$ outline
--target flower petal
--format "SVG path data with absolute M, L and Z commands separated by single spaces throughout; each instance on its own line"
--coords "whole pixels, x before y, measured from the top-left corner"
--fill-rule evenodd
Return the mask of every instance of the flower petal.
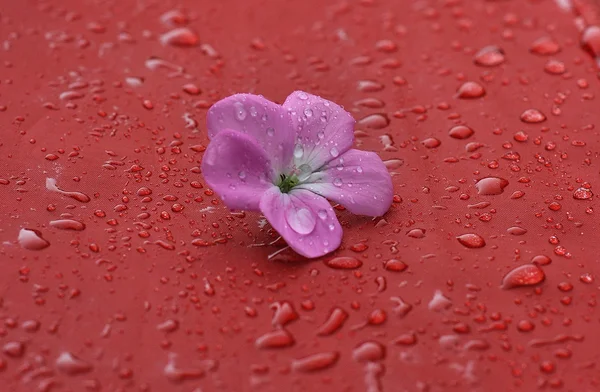
M 326 199 L 307 190 L 295 189 L 288 193 L 281 193 L 278 187 L 273 186 L 263 196 L 260 202 L 260 209 L 275 230 L 284 238 L 288 245 L 298 253 L 306 257 L 313 258 L 322 256 L 338 248 L 341 242 L 342 234 L 342 229 L 330 204 Z
M 351 149 L 336 159 L 330 162 L 319 171 L 309 176 L 298 188 L 309 190 L 345 206 L 350 212 L 361 215 L 376 216 L 381 216 L 389 209 L 393 198 L 393 188 L 391 178 L 387 169 L 380 158 L 376 153 Z
M 260 200 L 265 191 L 273 186 L 273 173 L 270 162 L 265 152 L 252 137 L 232 130 L 223 130 L 213 137 L 208 146 L 203 157 L 201 168 L 205 179 L 209 185 L 222 199 L 225 204 L 231 209 L 258 210 Z
M 354 118 L 340 106 L 323 98 L 300 91 L 296 91 L 287 97 L 283 107 L 290 111 L 296 134 L 296 144 L 294 150 L 294 156 L 295 166 L 306 172 L 316 171 L 322 166 L 347 151 L 352 145 L 354 137 L 353 127 L 355 122 Z
M 261 96 L 249 94 L 236 94 L 217 102 L 209 110 L 207 114 L 207 125 L 209 138 L 213 138 L 220 132 L 226 129 L 237 131 L 253 137 L 258 144 L 264 149 L 272 161 L 274 169 L 280 172 L 288 167 L 292 160 L 295 133 L 289 113 L 285 109 Z

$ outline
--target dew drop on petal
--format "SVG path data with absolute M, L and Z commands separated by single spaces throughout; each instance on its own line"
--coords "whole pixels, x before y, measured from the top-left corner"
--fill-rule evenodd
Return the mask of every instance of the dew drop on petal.
M 241 121 L 245 120 L 247 113 L 245 109 L 243 104 L 239 102 L 237 102 L 234 104 L 235 110 L 235 115 L 238 120 Z
M 322 209 L 318 211 L 318 215 L 320 219 L 325 220 L 327 217 L 327 211 Z
M 324 132 L 320 131 L 317 133 L 317 137 L 320 139 L 323 139 L 325 135 Z
M 245 179 L 246 177 L 246 173 L 245 171 L 241 171 L 238 173 L 238 177 L 241 179 Z
M 294 148 L 294 152 L 293 153 L 295 158 L 299 159 L 303 157 L 304 153 L 304 150 L 302 145 L 300 144 L 296 144 Z
M 339 150 L 335 147 L 334 147 L 330 149 L 330 153 L 333 158 L 335 158 L 339 156 Z
M 309 209 L 305 208 L 293 209 L 293 208 L 286 211 L 286 219 L 292 230 L 299 234 L 304 235 L 311 233 L 314 229 L 316 224 L 316 220 L 313 214 Z
M 313 112 L 312 109 L 308 108 L 305 108 L 304 111 L 304 115 L 307 117 L 311 117 L 313 116 Z
M 269 137 L 275 136 L 274 135 L 275 131 L 274 128 L 270 127 L 266 129 L 266 132 Z
M 335 178 L 333 182 L 334 185 L 338 187 L 341 187 L 343 182 L 341 178 Z
M 301 91 L 298 95 L 298 98 L 302 100 L 306 100 L 308 99 L 308 95 L 306 93 L 302 92 Z

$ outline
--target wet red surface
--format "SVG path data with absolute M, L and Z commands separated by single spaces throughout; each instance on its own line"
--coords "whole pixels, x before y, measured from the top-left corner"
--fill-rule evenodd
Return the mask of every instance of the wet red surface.
M 599 390 L 597 276 L 600 272 L 596 190 L 600 168 L 597 57 L 600 52 L 600 13 L 594 1 L 557 1 L 409 0 L 303 1 L 43 1 L 3 2 L 0 13 L 0 220 L 0 391 L 464 391 Z M 285 251 L 270 261 L 266 257 L 284 246 L 268 225 L 257 213 L 229 212 L 205 184 L 198 168 L 207 142 L 204 113 L 213 102 L 235 92 L 255 92 L 280 102 L 298 88 L 341 103 L 357 117 L 356 147 L 378 152 L 393 175 L 396 200 L 387 215 L 373 220 L 337 210 L 345 232 L 341 249 L 319 260 L 305 260 Z

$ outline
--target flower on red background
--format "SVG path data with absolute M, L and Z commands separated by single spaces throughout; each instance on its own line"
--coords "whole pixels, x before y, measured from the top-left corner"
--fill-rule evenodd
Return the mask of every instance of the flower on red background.
M 324 255 L 336 249 L 341 243 L 342 229 L 328 199 L 341 204 L 352 213 L 371 216 L 382 216 L 391 205 L 393 194 L 391 178 L 384 164 L 376 153 L 351 149 L 354 137 L 354 118 L 337 104 L 304 92 L 298 91 L 291 94 L 281 106 L 260 96 L 248 94 L 237 94 L 219 101 L 210 108 L 207 115 L 208 136 L 211 140 L 203 156 L 202 169 L 205 180 L 230 209 L 260 211 L 291 248 L 301 255 L 312 258 Z

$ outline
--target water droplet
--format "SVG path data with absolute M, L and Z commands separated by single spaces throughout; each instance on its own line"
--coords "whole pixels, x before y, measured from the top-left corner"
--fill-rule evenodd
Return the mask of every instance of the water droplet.
M 300 144 L 296 144 L 294 148 L 294 152 L 293 153 L 295 158 L 298 159 L 302 158 L 304 154 L 304 149 L 302 145 Z
M 304 115 L 307 117 L 311 117 L 313 116 L 313 112 L 312 109 L 308 108 L 305 108 L 304 111 Z
M 292 208 L 286 210 L 286 219 L 292 230 L 299 234 L 304 235 L 311 233 L 314 229 L 316 225 L 316 220 L 314 215 L 309 209 L 305 208 L 300 208 L 298 209 Z
M 272 325 L 278 327 L 282 327 L 299 318 L 298 314 L 291 303 L 287 301 L 283 301 L 281 302 L 275 302 L 270 305 L 270 307 L 274 312 L 272 320 Z
M 58 357 L 55 363 L 58 370 L 69 375 L 74 375 L 86 373 L 92 370 L 92 365 L 82 360 L 69 352 L 62 352 Z
M 308 99 L 308 95 L 306 93 L 302 92 L 301 91 L 298 95 L 298 98 L 302 100 L 306 100 Z
M 361 92 L 376 92 L 380 91 L 384 89 L 384 85 L 378 82 L 370 80 L 362 80 L 357 83 L 357 90 Z
M 543 255 L 537 255 L 532 258 L 531 263 L 534 264 L 543 266 L 551 263 L 551 259 L 547 256 Z
M 326 321 L 319 327 L 317 331 L 317 335 L 322 336 L 327 336 L 331 335 L 340 329 L 344 324 L 349 317 L 347 312 L 340 308 L 335 307 L 332 311 Z
M 394 272 L 400 272 L 404 271 L 408 268 L 407 264 L 400 260 L 396 259 L 388 259 L 384 264 L 384 269 Z
M 65 191 L 59 188 L 56 184 L 56 180 L 51 178 L 46 178 L 46 189 L 57 192 L 74 199 L 80 202 L 85 203 L 89 202 L 91 200 L 90 197 L 85 194 L 80 192 L 70 191 Z
M 58 229 L 67 230 L 73 230 L 80 231 L 85 229 L 85 224 L 81 222 L 75 220 L 67 219 L 60 219 L 62 220 L 58 220 L 50 221 L 50 226 Z
M 14 341 L 10 342 L 6 342 L 2 348 L 2 352 L 6 355 L 13 358 L 17 358 L 22 356 L 24 354 L 25 350 L 25 345 L 21 342 Z
M 480 50 L 476 53 L 474 59 L 474 63 L 481 66 L 489 67 L 493 67 L 501 64 L 505 61 L 505 57 L 504 52 L 500 47 L 496 46 L 486 46 Z
M 552 55 L 558 53 L 560 50 L 560 46 L 555 41 L 548 37 L 542 37 L 533 42 L 530 48 L 531 53 L 539 55 Z
M 481 248 L 485 246 L 486 244 L 485 240 L 480 236 L 477 234 L 470 233 L 468 234 L 464 234 L 460 236 L 457 237 L 457 240 L 464 246 L 468 248 Z
M 440 146 L 441 145 L 441 141 L 439 139 L 435 138 L 431 137 L 433 138 L 428 138 L 422 141 L 423 146 L 427 148 L 436 148 Z
M 293 337 L 290 333 L 283 329 L 278 329 L 267 333 L 259 337 L 255 342 L 255 346 L 260 349 L 275 349 L 288 347 L 293 345 L 295 341 Z
M 343 183 L 342 179 L 340 178 L 335 178 L 333 182 L 334 185 L 338 187 L 341 187 Z
M 381 360 L 385 357 L 386 351 L 385 346 L 378 342 L 372 341 L 363 342 L 352 351 L 352 355 L 355 361 L 360 362 L 372 362 Z
M 553 75 L 558 75 L 562 74 L 566 72 L 566 68 L 565 64 L 561 61 L 555 60 L 549 60 L 544 67 L 545 72 L 546 72 Z
M 407 236 L 413 238 L 418 238 L 418 239 L 426 237 L 425 236 L 425 232 L 427 232 L 423 229 L 417 228 L 410 230 L 407 234 Z
M 518 236 L 523 235 L 527 233 L 527 230 L 521 227 L 515 226 L 507 229 L 507 232 L 512 235 Z
M 584 188 L 583 187 L 576 190 L 575 190 L 573 194 L 573 198 L 577 200 L 587 200 L 591 198 L 592 198 L 593 194 L 590 189 Z
M 324 261 L 325 265 L 331 268 L 336 269 L 356 269 L 361 267 L 363 263 L 359 260 L 353 257 L 344 256 L 340 256 Z
M 238 177 L 243 180 L 244 179 L 246 178 L 246 173 L 245 171 L 241 171 L 238 173 Z
M 448 309 L 452 306 L 452 301 L 447 297 L 439 290 L 436 290 L 432 299 L 428 305 L 428 310 L 439 312 Z
M 320 219 L 324 220 L 326 219 L 328 215 L 326 210 L 320 209 L 322 210 L 319 210 L 317 214 Z
M 269 126 L 266 130 L 267 135 L 270 137 L 274 136 L 275 131 L 274 128 L 270 127 Z
M 330 155 L 334 158 L 335 158 L 339 156 L 339 152 L 337 148 L 335 147 L 334 147 L 330 149 Z
M 382 113 L 374 113 L 376 114 L 371 114 L 363 118 L 357 122 L 357 127 L 362 127 L 370 129 L 382 129 L 386 127 L 390 124 L 390 119 L 386 114 Z
M 247 118 L 247 113 L 245 109 L 243 104 L 240 102 L 236 102 L 234 105 L 235 111 L 235 115 L 238 120 L 241 121 L 245 120 L 246 116 Z
M 298 359 L 292 360 L 292 370 L 300 372 L 312 372 L 326 369 L 334 365 L 338 360 L 340 356 L 338 352 L 324 352 L 311 355 Z
M 42 237 L 42 233 L 40 231 L 33 229 L 28 229 L 24 228 L 20 230 L 18 237 L 18 241 L 21 247 L 25 249 L 32 250 L 41 250 L 47 248 L 51 244 Z
M 526 109 L 521 115 L 521 121 L 525 122 L 526 123 L 540 123 L 546 120 L 546 116 L 540 111 L 536 109 Z
M 192 380 L 200 378 L 205 375 L 205 370 L 198 367 L 194 367 L 180 368 L 175 362 L 178 355 L 171 353 L 168 361 L 164 368 L 163 372 L 165 376 L 169 381 L 174 382 L 181 382 L 187 380 Z M 209 363 L 207 367 L 210 368 L 215 368 L 210 363 L 214 361 L 208 361 Z
M 509 289 L 517 287 L 530 286 L 538 284 L 544 281 L 545 275 L 542 269 L 537 264 L 526 264 L 515 268 L 508 273 L 503 279 L 501 285 L 503 289 Z
M 483 97 L 486 93 L 484 88 L 481 84 L 472 81 L 468 81 L 463 84 L 458 88 L 457 93 L 457 97 L 463 99 L 475 99 Z
M 404 165 L 404 160 L 402 159 L 390 159 L 385 161 L 384 160 L 384 164 L 388 170 L 394 170 L 398 169 Z
M 462 125 L 452 127 L 449 131 L 449 136 L 456 139 L 460 139 L 460 140 L 468 138 L 474 134 L 474 131 L 469 127 Z
M 506 186 L 510 183 L 505 179 L 497 177 L 487 177 L 478 181 L 475 185 L 479 195 L 497 195 L 501 194 Z
M 196 33 L 185 27 L 181 27 L 172 30 L 164 34 L 160 38 L 160 40 L 163 45 L 167 45 L 179 47 L 191 47 L 195 46 L 199 43 L 199 39 Z
M 590 26 L 586 27 L 582 34 L 581 39 L 581 44 L 582 48 L 588 52 L 595 59 L 600 67 L 600 27 L 595 25 Z

